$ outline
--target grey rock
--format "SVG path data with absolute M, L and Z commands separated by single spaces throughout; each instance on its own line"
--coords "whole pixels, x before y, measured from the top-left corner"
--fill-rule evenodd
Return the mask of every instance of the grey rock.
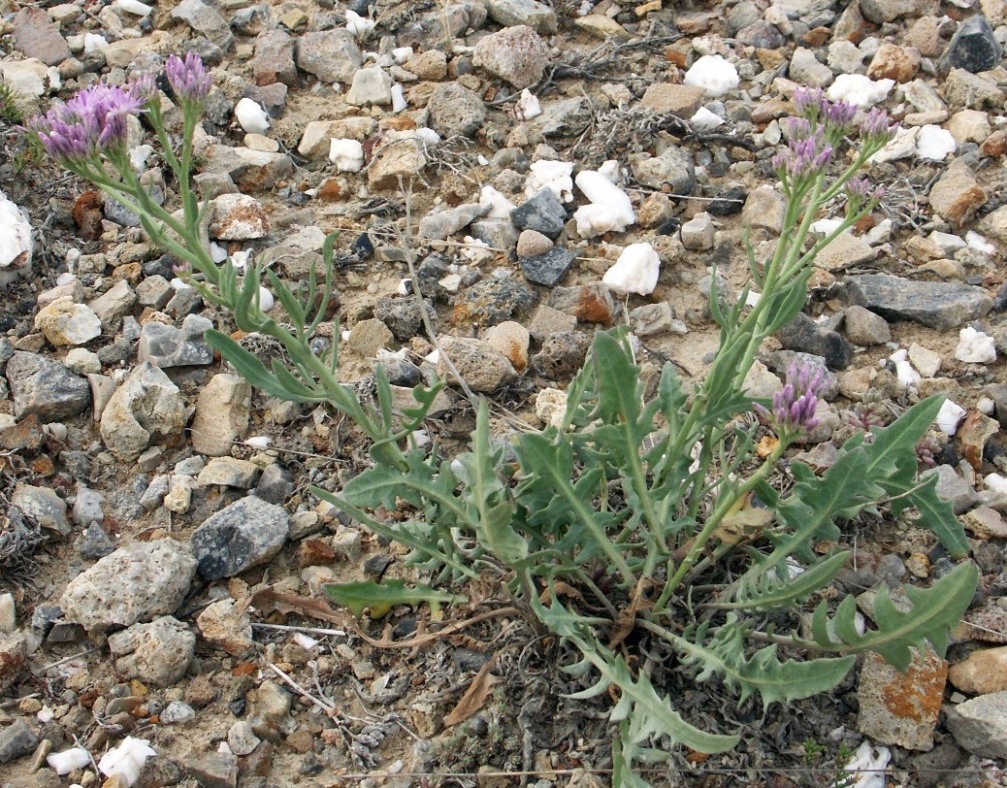
M 990 758 L 1007 758 L 1007 692 L 998 692 L 979 696 L 953 707 L 948 707 L 946 715 L 947 725 L 959 746 L 973 754 Z
M 190 541 L 200 574 L 206 581 L 232 576 L 269 560 L 279 552 L 286 540 L 289 530 L 289 516 L 282 508 L 253 496 L 249 496 L 233 503 L 210 517 L 194 531 Z
M 739 43 L 761 49 L 777 49 L 783 47 L 786 40 L 775 25 L 763 19 L 759 19 L 738 31 L 736 38 Z
M 916 754 L 910 757 L 910 764 L 909 771 L 913 779 L 913 784 L 919 788 L 934 788 L 945 783 L 946 775 L 957 772 L 964 760 L 964 754 L 960 748 L 949 742 L 936 745 L 930 752 Z
M 443 353 L 452 362 L 458 373 L 474 392 L 491 392 L 517 379 L 517 374 L 510 360 L 502 354 L 496 352 L 485 342 L 478 339 L 458 337 L 443 337 L 440 342 Z M 438 365 L 438 375 L 452 383 L 457 382 L 443 356 Z
M 567 220 L 567 212 L 560 199 L 552 189 L 545 188 L 534 195 L 521 205 L 511 211 L 511 221 L 514 227 L 520 230 L 533 230 L 541 233 L 551 239 L 555 239 L 563 229 Z
M 540 80 L 550 60 L 550 53 L 546 42 L 528 25 L 516 25 L 484 37 L 477 43 L 473 56 L 473 64 L 504 80 L 519 90 L 533 86 Z
M 256 496 L 267 502 L 282 506 L 293 492 L 294 488 L 294 482 L 293 475 L 278 464 L 273 463 L 264 468 L 255 489 Z
M 238 780 L 239 766 L 239 761 L 237 756 L 231 753 L 211 752 L 197 754 L 186 760 L 185 767 L 189 776 L 198 781 L 199 785 L 209 788 L 236 788 Z
M 475 133 L 482 125 L 486 117 L 486 108 L 481 98 L 473 91 L 455 82 L 446 82 L 435 87 L 430 95 L 427 106 L 429 114 L 429 126 L 441 136 L 446 138 L 457 135 L 469 136 Z
M 736 36 L 738 32 L 749 25 L 754 23 L 762 18 L 762 12 L 758 5 L 750 0 L 745 0 L 727 10 L 725 17 L 728 33 L 732 36 Z
M 229 176 L 241 191 L 248 194 L 270 189 L 279 181 L 290 177 L 293 173 L 293 162 L 286 153 L 259 151 L 244 147 L 234 148 L 221 144 L 211 145 L 206 154 L 204 171 Z
M 1003 429 L 1007 429 L 1007 384 L 994 383 L 988 386 L 984 390 L 984 394 L 993 400 L 995 409 L 994 414 Z
M 995 81 L 982 75 L 978 75 L 961 68 L 952 68 L 943 83 L 943 95 L 948 104 L 953 108 L 971 107 L 975 108 L 990 107 L 1001 107 L 1005 100 L 1005 92 L 1000 89 Z
M 236 10 L 231 17 L 231 27 L 233 31 L 245 36 L 257 36 L 276 27 L 274 16 L 269 4 L 261 4 Z
M 297 81 L 297 68 L 294 61 L 294 40 L 286 31 L 276 28 L 262 31 L 256 37 L 254 54 L 250 63 L 255 82 L 259 87 L 279 82 L 292 87 Z
M 196 32 L 204 36 L 222 50 L 227 51 L 233 42 L 233 37 L 227 21 L 213 5 L 207 3 L 202 0 L 182 0 L 171 12 L 172 18 L 182 20 Z
M 357 70 L 352 79 L 351 88 L 347 91 L 345 99 L 346 103 L 356 106 L 383 106 L 391 104 L 392 100 L 391 92 L 392 80 L 380 67 L 369 67 Z
M 378 149 L 368 168 L 368 184 L 371 189 L 398 189 L 401 184 L 408 184 L 421 173 L 427 163 L 423 145 L 415 136 L 395 139 Z
M 19 419 L 30 414 L 36 415 L 45 423 L 69 418 L 87 409 L 91 403 L 90 387 L 85 379 L 72 373 L 62 365 L 37 354 L 18 351 L 14 353 L 7 364 L 5 372 L 14 406 L 14 416 Z
M 535 302 L 535 294 L 527 285 L 510 279 L 489 279 L 477 283 L 457 295 L 453 312 L 454 323 L 490 326 L 527 312 Z
M 179 390 L 162 371 L 148 362 L 142 362 L 111 397 L 101 416 L 100 431 L 107 448 L 121 461 L 132 463 L 155 438 L 177 435 L 183 430 L 186 421 L 185 402 Z
M 101 334 L 102 327 L 98 318 L 90 308 L 82 304 L 72 302 L 68 296 L 57 300 L 41 308 L 34 318 L 35 329 L 43 333 L 50 344 L 57 347 L 72 347 L 84 345 Z
M 592 121 L 592 108 L 588 101 L 582 97 L 543 102 L 541 106 L 542 114 L 525 125 L 520 133 L 526 136 L 529 142 L 538 142 L 542 138 L 570 137 L 578 135 L 585 131 Z M 520 140 L 514 140 L 513 144 L 519 144 Z
M 173 294 L 165 306 L 163 311 L 170 316 L 175 318 L 180 319 L 199 311 L 202 307 L 203 301 L 199 291 L 194 288 L 184 288 L 173 292 Z
M 406 342 L 416 336 L 422 334 L 422 316 L 420 302 L 414 297 L 394 297 L 384 296 L 379 298 L 375 305 L 374 312 L 375 318 L 383 322 L 391 331 L 397 341 Z M 426 304 L 427 315 L 435 326 L 437 317 L 436 311 L 430 304 Z
M 295 59 L 299 68 L 317 77 L 321 82 L 350 84 L 354 75 L 362 63 L 362 55 L 352 34 L 348 30 L 339 29 L 304 33 L 298 38 Z
M 518 239 L 516 246 L 516 252 L 519 258 L 524 257 L 536 257 L 545 254 L 554 248 L 554 242 L 547 236 L 535 230 L 523 230 Z
M 850 303 L 865 307 L 888 320 L 912 320 L 934 329 L 947 330 L 983 316 L 991 309 L 992 302 L 982 289 L 964 284 L 941 282 L 916 282 L 889 275 L 877 274 L 846 277 L 846 295 Z
M 548 287 L 554 287 L 563 277 L 576 259 L 577 255 L 574 251 L 560 247 L 554 247 L 545 253 L 532 257 L 520 257 L 519 262 L 525 277 L 530 282 Z
M 213 327 L 212 321 L 201 316 L 189 315 L 183 321 L 181 329 L 155 321 L 150 321 L 143 326 L 138 347 L 138 362 L 148 362 L 154 366 L 163 369 L 184 366 L 204 366 L 213 363 L 213 352 L 203 338 L 206 331 Z
M 148 486 L 143 492 L 139 500 L 140 506 L 146 511 L 151 511 L 161 505 L 165 496 L 169 493 L 171 482 L 171 478 L 169 474 L 160 474 L 153 478 Z
M 992 28 L 984 15 L 978 14 L 961 22 L 939 61 L 939 66 L 944 73 L 954 68 L 961 68 L 973 74 L 991 70 L 999 64 L 1003 54 L 1000 45 L 994 36 Z
M 188 723 L 195 719 L 196 715 L 195 709 L 189 704 L 179 700 L 174 700 L 167 704 L 159 716 L 160 721 L 165 724 L 178 725 Z
M 382 367 L 391 385 L 411 388 L 420 384 L 423 378 L 421 370 L 414 364 L 406 359 L 393 356 L 380 359 L 376 366 Z
M 534 28 L 539 34 L 554 34 L 557 30 L 557 20 L 555 12 L 548 6 L 535 0 L 485 0 L 486 9 L 490 18 L 504 27 L 524 25 Z
M 73 546 L 76 552 L 83 558 L 90 560 L 96 560 L 104 557 L 115 551 L 115 544 L 98 522 L 91 522 L 80 536 L 74 540 Z
M 228 747 L 234 755 L 243 756 L 251 754 L 261 741 L 252 729 L 252 724 L 246 720 L 239 720 L 232 725 L 228 732 L 227 737 Z
M 103 327 L 110 328 L 120 319 L 127 315 L 132 309 L 137 300 L 136 294 L 127 281 L 123 279 L 114 284 L 111 288 L 88 305 L 100 321 Z
M 476 219 L 482 217 L 488 210 L 488 206 L 484 206 L 477 203 L 469 203 L 425 216 L 419 223 L 418 234 L 420 238 L 434 240 L 443 240 L 464 228 Z
M 104 516 L 102 505 L 104 496 L 100 493 L 79 483 L 73 508 L 72 516 L 75 523 L 80 526 L 85 526 L 93 521 L 101 522 Z
M 10 502 L 24 513 L 34 518 L 43 529 L 53 532 L 64 538 L 70 535 L 72 529 L 67 514 L 66 504 L 51 488 L 35 486 L 22 482 L 18 482 L 11 497 Z
M 957 514 L 961 514 L 969 509 L 979 500 L 979 496 L 971 484 L 957 473 L 954 467 L 947 465 L 942 465 L 924 472 L 923 477 L 935 474 L 938 478 L 935 490 L 939 497 L 951 503 L 953 511 Z
M 857 345 L 866 346 L 885 343 L 891 340 L 891 332 L 887 322 L 884 318 L 862 307 L 854 305 L 849 307 L 844 311 L 843 320 L 843 328 L 848 340 Z
M 23 6 L 13 18 L 11 33 L 13 46 L 29 59 L 34 58 L 49 66 L 54 66 L 71 57 L 70 47 L 47 12 L 41 8 Z
M 629 318 L 632 324 L 634 334 L 641 337 L 669 334 L 684 335 L 688 333 L 688 329 L 683 321 L 676 319 L 674 307 L 666 301 L 653 304 L 645 304 L 630 311 Z
M 777 332 L 776 337 L 780 342 L 784 349 L 799 351 L 825 357 L 827 366 L 831 369 L 846 369 L 852 360 L 852 348 L 842 335 L 821 326 L 805 314 L 799 313 L 796 318 Z
M 171 539 L 163 539 L 150 542 L 134 542 L 103 558 L 69 583 L 59 601 L 67 620 L 79 623 L 91 633 L 101 633 L 111 628 L 124 627 L 174 612 L 188 594 L 197 564 L 187 545 Z
M 6 763 L 29 754 L 34 751 L 40 740 L 38 736 L 27 724 L 23 719 L 18 718 L 0 732 L 0 763 Z
M 255 484 L 262 470 L 255 463 L 230 457 L 215 457 L 209 461 L 199 474 L 196 482 L 201 486 L 218 485 L 238 489 L 251 489 Z
M 124 630 L 108 636 L 108 645 L 114 659 L 116 670 L 126 678 L 136 678 L 145 683 L 163 687 L 171 686 L 181 679 L 193 657 L 196 640 L 196 635 L 185 624 L 170 616 L 161 616 L 148 623 L 135 624 Z
M 587 333 L 576 331 L 571 332 L 556 332 L 547 334 L 542 341 L 540 350 L 530 358 L 530 366 L 536 373 L 549 380 L 559 380 L 571 377 L 582 368 L 592 340 Z
M 690 195 L 695 187 L 695 170 L 691 155 L 687 150 L 669 146 L 660 156 L 638 159 L 631 164 L 632 173 L 639 182 L 654 189 L 662 189 L 667 185 L 673 194 Z
M 920 4 L 917 0 L 860 0 L 860 10 L 864 17 L 873 23 L 891 22 L 898 18 L 918 12 Z
M 199 453 L 214 456 L 221 456 L 229 453 L 233 443 L 244 435 L 249 426 L 251 402 L 251 386 L 247 381 L 237 375 L 219 374 L 213 377 L 202 390 L 197 400 L 195 414 L 191 427 L 192 447 Z
M 509 219 L 491 219 L 475 220 L 470 226 L 469 231 L 472 237 L 485 243 L 492 249 L 508 249 L 513 247 L 518 239 L 518 230 Z
M 825 87 L 833 82 L 833 71 L 826 65 L 818 61 L 813 50 L 797 46 L 791 60 L 789 74 L 790 78 L 802 85 L 816 87 Z

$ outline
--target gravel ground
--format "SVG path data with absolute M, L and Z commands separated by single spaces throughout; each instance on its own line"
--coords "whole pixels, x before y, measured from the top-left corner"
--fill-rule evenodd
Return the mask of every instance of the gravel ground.
M 583 687 L 558 669 L 574 656 L 524 622 L 494 583 L 473 584 L 439 622 L 424 604 L 360 624 L 320 601 L 323 582 L 416 577 L 403 554 L 311 496 L 309 484 L 335 489 L 367 462 L 364 437 L 329 411 L 292 406 L 252 390 L 201 341 L 206 327 L 234 330 L 229 318 L 173 284 L 175 262 L 147 244 L 133 217 L 54 166 L 17 128 L 17 120 L 104 78 L 116 84 L 185 50 L 200 52 L 215 78 L 197 143 L 199 189 L 214 198 L 209 236 L 226 255 L 248 251 L 293 283 L 317 265 L 324 235 L 337 230 L 338 297 L 317 341 L 345 330 L 340 375 L 366 395 L 373 364 L 381 362 L 404 391 L 419 382 L 433 346 L 411 287 L 422 291 L 433 327 L 470 388 L 490 399 L 496 436 L 542 427 L 548 390 L 566 387 L 598 327 L 630 325 L 648 371 L 673 362 L 687 381 L 701 381 L 719 337 L 705 301 L 712 265 L 733 294 L 747 284 L 746 236 L 760 256 L 777 241 L 782 205 L 771 164 L 796 87 L 818 87 L 888 111 L 903 129 L 869 170 L 888 191 L 883 206 L 820 255 L 805 315 L 764 346 L 752 386 L 776 386 L 794 351 L 814 354 L 836 383 L 805 457 L 825 467 L 834 448 L 865 426 L 888 423 L 919 397 L 941 392 L 957 405 L 919 451 L 967 529 L 982 585 L 944 660 L 924 653 L 904 678 L 869 657 L 830 695 L 767 710 L 670 669 L 660 681 L 692 723 L 744 736 L 736 751 L 710 758 L 677 749 L 647 776 L 656 786 L 1000 785 L 1007 752 L 1007 606 L 1001 604 L 1007 503 L 1007 332 L 1003 253 L 1007 243 L 1005 0 L 663 2 L 471 0 L 460 2 L 140 2 L 0 3 L 0 111 L 0 283 L 0 786 L 126 785 L 96 772 L 103 755 L 133 736 L 154 750 L 135 786 L 594 786 L 611 784 L 609 701 L 564 698 Z M 844 541 L 856 560 L 836 578 L 836 597 L 903 582 L 923 587 L 951 566 L 931 535 L 879 516 L 844 525 Z M 648 244 L 661 263 L 657 285 L 642 295 L 610 289 L 608 271 L 632 244 Z M 427 431 L 450 453 L 464 445 L 475 416 L 457 384 L 435 405 Z M 601 169 L 629 200 L 628 218 L 609 200 L 563 178 Z M 478 674 L 495 680 L 477 714 L 454 726 L 448 716 Z M 176 208 L 177 186 L 152 154 L 145 162 L 153 196 Z M 76 746 L 88 756 L 60 777 L 45 758 Z M 881 772 L 844 778 L 843 767 L 860 748 Z M 240 341 L 264 359 L 280 352 L 257 336 Z M 131 142 L 151 142 L 137 121 Z

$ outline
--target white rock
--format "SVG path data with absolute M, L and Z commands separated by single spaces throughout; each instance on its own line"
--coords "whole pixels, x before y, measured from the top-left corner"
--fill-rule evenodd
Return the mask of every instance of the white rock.
M 921 376 L 912 366 L 908 360 L 900 360 L 895 363 L 896 373 L 898 381 L 904 388 L 913 387 L 918 387 L 921 381 Z
M 959 334 L 959 342 L 955 351 L 955 358 L 960 361 L 974 363 L 990 363 L 996 360 L 996 350 L 994 338 L 970 327 L 964 327 Z
M 412 132 L 411 136 L 417 139 L 425 145 L 432 147 L 438 145 L 442 138 L 434 130 L 427 127 L 421 127 Z
M 917 155 L 922 159 L 934 161 L 942 161 L 950 154 L 955 152 L 957 144 L 951 132 L 936 125 L 929 124 L 920 127 L 917 137 Z
M 604 275 L 603 283 L 620 293 L 634 293 L 640 295 L 647 295 L 654 291 L 657 283 L 660 267 L 660 259 L 655 249 L 648 243 L 636 243 L 626 247 L 616 262 Z
M 723 118 L 704 107 L 700 107 L 690 119 L 690 122 L 696 130 L 703 131 L 708 131 L 716 128 L 720 126 L 725 122 Z
M 271 292 L 263 286 L 260 286 L 259 291 L 259 307 L 264 312 L 268 312 L 274 306 L 275 300 Z
M 623 232 L 627 226 L 636 222 L 636 217 L 629 196 L 602 173 L 588 170 L 580 172 L 575 179 L 576 184 L 592 204 L 578 208 L 574 215 L 579 235 L 584 238 L 592 238 L 610 231 Z
M 833 232 L 841 226 L 844 220 L 837 218 L 831 219 L 821 219 L 814 222 L 810 225 L 810 229 L 812 232 L 819 233 L 823 235 L 827 235 Z
M 869 158 L 868 163 L 882 163 L 912 157 L 916 152 L 919 127 L 899 127 L 890 141 L 880 150 Z
M 480 206 L 488 207 L 488 211 L 484 215 L 484 219 L 510 219 L 511 212 L 516 206 L 500 191 L 490 185 L 484 185 L 481 190 L 479 202 Z
M 7 268 L 25 254 L 29 263 L 31 258 L 33 246 L 32 241 L 32 228 L 26 216 L 16 204 L 6 198 L 4 193 L 0 191 L 0 268 Z
M 67 774 L 76 769 L 81 769 L 91 764 L 91 757 L 88 751 L 81 747 L 75 747 L 58 753 L 53 753 L 47 756 L 46 760 L 48 764 L 58 775 L 62 776 Z
M 264 134 L 270 125 L 267 113 L 259 104 L 250 98 L 245 97 L 239 101 L 234 110 L 235 116 L 242 128 L 246 133 Z
M 704 55 L 697 60 L 688 71 L 684 79 L 684 84 L 703 88 L 708 96 L 723 96 L 737 87 L 740 81 L 736 67 L 720 55 Z
M 108 50 L 109 44 L 105 37 L 99 34 L 91 33 L 85 33 L 83 39 L 83 51 L 85 55 L 90 55 Z
M 391 49 L 391 54 L 393 59 L 396 64 L 401 65 L 407 61 L 414 53 L 413 47 L 407 46 L 405 47 L 399 47 Z
M 891 759 L 891 753 L 888 748 L 881 746 L 875 746 L 870 740 L 865 740 L 859 747 L 851 760 L 845 765 L 844 769 L 856 778 L 855 783 L 848 780 L 841 783 L 849 788 L 885 788 L 887 781 L 885 774 L 886 768 Z
M 98 763 L 98 768 L 106 777 L 121 776 L 125 779 L 127 786 L 132 786 L 137 780 L 147 759 L 155 756 L 156 752 L 144 740 L 128 736 L 118 746 L 104 755 Z
M 948 398 L 942 405 L 936 417 L 935 422 L 939 429 L 948 436 L 953 436 L 956 432 L 959 424 L 966 414 L 965 410 Z
M 514 108 L 514 114 L 517 120 L 522 121 L 528 120 L 536 117 L 542 114 L 541 106 L 537 97 L 529 91 L 526 87 L 522 92 Z
M 573 198 L 573 181 L 571 176 L 574 164 L 566 162 L 542 159 L 532 163 L 525 187 L 525 192 L 528 197 L 533 196 L 544 188 L 549 188 L 564 202 L 571 202 Z
M 620 185 L 625 179 L 625 171 L 617 160 L 607 160 L 598 168 L 598 172 L 610 180 L 613 184 Z
M 396 113 L 407 109 L 408 103 L 405 97 L 402 85 L 398 83 L 394 83 L 391 88 L 392 111 Z
M 345 14 L 346 18 L 346 29 L 351 33 L 358 38 L 363 37 L 375 27 L 375 22 L 369 19 L 363 17 L 348 8 Z
M 990 255 L 994 255 L 998 252 L 996 246 L 991 243 L 983 236 L 975 231 L 970 230 L 966 232 L 965 241 L 967 247 Z
M 138 0 L 116 0 L 113 4 L 113 8 L 141 17 L 146 17 L 151 13 L 153 9 Z
M 332 139 L 330 143 L 329 159 L 336 165 L 337 172 L 359 172 L 364 166 L 364 153 L 362 145 L 359 141 L 351 139 Z
M 827 94 L 828 98 L 833 101 L 843 100 L 860 107 L 869 107 L 885 100 L 895 83 L 893 79 L 872 80 L 867 76 L 855 74 L 840 74 L 828 89 Z
M 995 401 L 988 397 L 981 397 L 977 400 L 976 407 L 983 415 L 991 416 L 994 414 L 996 406 Z

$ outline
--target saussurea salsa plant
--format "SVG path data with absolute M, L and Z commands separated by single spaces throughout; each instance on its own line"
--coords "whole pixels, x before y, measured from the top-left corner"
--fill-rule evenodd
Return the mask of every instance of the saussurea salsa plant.
M 338 347 L 319 356 L 309 342 L 326 312 L 333 286 L 333 235 L 324 243 L 324 273 L 295 292 L 267 269 L 214 263 L 200 231 L 206 208 L 192 190 L 193 133 L 212 83 L 197 56 L 169 57 L 165 71 L 183 118 L 177 147 L 162 115 L 162 100 L 150 75 L 137 76 L 126 87 L 95 86 L 28 123 L 52 157 L 136 213 L 152 241 L 178 258 L 206 300 L 231 312 L 239 329 L 271 336 L 284 346 L 290 361 L 265 364 L 221 332 L 209 331 L 206 339 L 251 382 L 271 395 L 300 402 L 325 403 L 351 418 L 371 441 L 372 464 L 337 492 L 313 489 L 371 530 L 412 548 L 411 559 L 437 584 L 497 575 L 535 625 L 557 637 L 576 658 L 563 669 L 594 680 L 581 699 L 611 693 L 618 699 L 610 715 L 618 730 L 613 747 L 614 785 L 645 786 L 634 764 L 660 760 L 673 743 L 711 754 L 734 747 L 743 732 L 709 732 L 686 722 L 662 687 L 671 671 L 697 682 L 718 680 L 744 700 L 757 694 L 766 706 L 827 692 L 845 678 L 859 653 L 871 649 L 902 670 L 926 642 L 943 654 L 949 633 L 973 598 L 978 574 L 967 561 L 923 590 L 904 588 L 911 606 L 896 605 L 882 586 L 869 627 L 858 616 L 852 594 L 834 606 L 821 594 L 851 555 L 838 547 L 841 522 L 883 508 L 890 519 L 905 517 L 934 532 L 952 557 L 967 557 L 969 547 L 949 505 L 935 494 L 936 477 L 919 479 L 915 446 L 935 419 L 941 401 L 933 397 L 917 403 L 890 425 L 848 439 L 833 466 L 819 476 L 807 464 L 791 459 L 786 494 L 770 485 L 788 448 L 814 425 L 821 378 L 806 367 L 793 367 L 773 402 L 754 403 L 742 386 L 763 342 L 803 310 L 815 255 L 878 204 L 882 192 L 858 174 L 892 135 L 885 113 L 826 100 L 820 91 L 797 91 L 796 116 L 784 122 L 786 144 L 773 161 L 787 203 L 783 230 L 772 257 L 759 263 L 749 248 L 752 289 L 760 294 L 751 308 L 747 290 L 730 306 L 714 291 L 709 304 L 720 329 L 720 348 L 703 383 L 688 391 L 671 364 L 664 366 L 654 398 L 645 400 L 631 337 L 620 331 L 597 333 L 586 365 L 569 386 L 563 424 L 520 434 L 507 444 L 491 440 L 487 405 L 480 405 L 469 451 L 450 459 L 411 440 L 440 385 L 415 390 L 416 407 L 395 414 L 389 384 L 378 367 L 374 402 L 361 402 L 351 388 L 337 381 Z M 181 218 L 151 201 L 128 157 L 126 118 L 141 112 L 160 142 L 160 156 L 177 178 Z M 265 278 L 286 313 L 283 325 L 262 312 L 258 298 Z M 828 236 L 814 239 L 811 223 L 843 204 L 842 222 Z M 752 448 L 765 430 L 775 433 L 775 446 L 761 459 Z M 385 522 L 372 513 L 382 508 L 414 513 L 407 522 Z M 344 602 L 360 585 L 327 589 L 334 600 Z M 385 601 L 409 600 L 409 591 L 387 587 Z

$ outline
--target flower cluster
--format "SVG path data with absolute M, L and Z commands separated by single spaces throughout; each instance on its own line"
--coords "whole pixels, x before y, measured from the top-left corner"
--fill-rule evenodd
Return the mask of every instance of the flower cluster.
M 855 105 L 844 101 L 829 101 L 820 88 L 812 89 L 800 88 L 795 93 L 794 100 L 798 115 L 808 121 L 813 128 L 824 127 L 827 138 L 834 145 L 853 129 L 853 122 L 857 109 Z
M 37 134 L 47 152 L 63 164 L 86 161 L 101 153 L 125 147 L 127 132 L 127 118 L 140 112 L 147 99 L 133 88 L 98 84 L 79 93 L 63 105 L 53 108 L 47 114 L 30 119 L 26 129 Z
M 177 99 L 183 104 L 188 103 L 201 104 L 206 97 L 212 85 L 212 77 L 206 71 L 200 57 L 192 52 L 188 52 L 184 60 L 175 55 L 169 57 L 165 66 L 165 70 L 168 81 Z
M 812 430 L 820 423 L 815 417 L 819 395 L 825 383 L 820 369 L 814 369 L 809 365 L 799 365 L 795 363 L 789 367 L 786 376 L 786 382 L 782 389 L 775 394 L 772 401 L 772 411 L 759 404 L 754 405 L 756 412 L 773 425 L 781 437 Z
M 772 164 L 782 179 L 798 182 L 810 177 L 816 177 L 832 160 L 835 148 L 827 141 L 824 131 L 821 127 L 815 128 L 806 118 L 791 118 L 783 124 L 787 139 L 787 147 L 773 157 Z

